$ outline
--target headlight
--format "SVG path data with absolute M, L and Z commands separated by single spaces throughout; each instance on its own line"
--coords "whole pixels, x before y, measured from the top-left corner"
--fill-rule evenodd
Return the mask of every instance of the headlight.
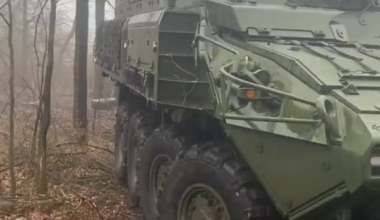
M 371 156 L 370 162 L 372 166 L 380 166 L 380 156 L 373 156 L 372 158 Z

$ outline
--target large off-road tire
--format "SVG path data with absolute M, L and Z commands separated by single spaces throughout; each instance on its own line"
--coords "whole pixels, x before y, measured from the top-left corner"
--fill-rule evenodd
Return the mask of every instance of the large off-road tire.
M 159 194 L 158 203 L 159 219 L 164 220 L 186 220 L 195 219 L 200 220 L 205 219 L 222 220 L 244 220 L 249 219 L 260 220 L 277 219 L 277 215 L 275 210 L 264 191 L 255 179 L 250 170 L 241 157 L 232 151 L 232 147 L 223 143 L 208 143 L 199 147 L 194 145 L 178 157 L 178 158 L 173 164 L 170 172 L 163 187 L 163 191 Z M 196 199 L 204 198 L 205 202 L 204 205 L 210 208 L 211 212 L 201 212 L 197 213 Z
M 126 183 L 127 178 L 126 163 L 126 150 L 125 152 L 126 146 L 125 137 L 126 129 L 128 122 L 128 115 L 127 111 L 126 106 L 124 103 L 120 103 L 117 108 L 116 115 L 115 131 L 114 148 L 114 158 L 115 160 L 113 170 L 115 174 L 118 179 L 122 184 Z
M 149 134 L 148 124 L 147 124 L 142 115 L 137 111 L 132 117 L 128 124 L 128 128 L 126 136 L 127 144 L 127 176 L 128 174 L 127 182 L 129 194 L 132 200 L 133 205 L 139 206 L 139 197 L 137 191 L 137 186 L 139 182 L 139 179 L 137 175 L 140 158 L 140 151 L 144 145 L 146 139 Z
M 368 208 L 367 213 L 368 217 L 367 220 L 379 220 L 380 218 L 380 201 L 378 201 L 374 203 Z
M 138 186 L 138 190 L 140 197 L 140 204 L 143 210 L 144 216 L 146 220 L 153 220 L 157 219 L 157 207 L 156 209 L 158 187 L 160 187 L 169 169 L 171 164 L 175 159 L 180 150 L 184 148 L 185 142 L 185 137 L 177 130 L 173 127 L 169 127 L 165 128 L 157 128 L 147 140 L 144 147 L 140 150 L 141 159 L 139 165 L 138 177 L 140 181 Z
M 380 218 L 380 211 L 376 212 L 370 214 L 372 215 L 370 215 L 368 220 L 379 220 Z

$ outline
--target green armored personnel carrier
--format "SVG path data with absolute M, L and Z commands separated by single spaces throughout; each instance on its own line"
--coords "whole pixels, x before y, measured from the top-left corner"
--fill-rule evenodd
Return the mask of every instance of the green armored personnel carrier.
M 111 78 L 119 90 L 115 144 L 115 172 L 122 183 L 127 186 L 135 204 L 142 208 L 145 219 L 178 220 L 249 220 L 380 220 L 380 4 L 378 0 L 208 0 L 202 1 L 180 0 L 117 0 L 115 19 L 103 23 L 97 30 L 94 52 L 96 64 L 102 67 L 103 76 Z

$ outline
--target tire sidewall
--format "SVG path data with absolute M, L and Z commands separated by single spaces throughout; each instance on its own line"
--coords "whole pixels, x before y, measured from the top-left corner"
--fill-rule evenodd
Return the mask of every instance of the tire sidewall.
M 125 166 L 126 164 L 126 154 L 125 150 L 126 148 L 125 137 L 127 124 L 123 122 L 125 121 L 123 115 L 125 110 L 124 106 L 119 104 L 116 115 L 115 131 L 114 150 L 114 159 L 115 161 L 114 166 L 114 170 L 115 174 L 119 180 L 125 181 L 127 177 L 127 174 Z M 118 157 L 122 158 L 118 161 L 117 159 Z M 120 156 L 120 152 L 124 152 L 121 154 Z M 122 150 L 119 149 L 122 148 Z
M 150 179 L 152 170 L 152 165 L 156 158 L 164 156 L 168 159 L 170 159 L 170 163 L 174 161 L 176 156 L 183 147 L 181 142 L 177 139 L 175 139 L 169 135 L 165 131 L 157 130 L 147 140 L 145 146 L 141 150 L 141 158 L 139 168 L 139 177 L 140 181 L 139 188 L 139 192 L 144 213 L 146 220 L 157 219 L 157 212 L 156 205 L 152 197 L 153 193 L 151 188 L 152 180 Z
M 127 183 L 130 197 L 131 195 L 132 202 L 134 206 L 140 206 L 140 198 L 138 194 L 138 186 L 140 182 L 138 174 L 139 166 L 141 158 L 140 157 L 141 153 L 140 152 L 141 148 L 145 145 L 145 143 L 148 133 L 144 120 L 140 113 L 135 113 L 128 125 L 128 132 L 126 132 L 127 154 L 126 152 L 127 158 L 127 165 L 128 179 Z M 132 176 L 130 172 L 134 172 L 135 176 Z M 136 139 L 136 143 L 134 143 L 134 139 Z M 135 169 L 134 171 L 131 169 Z
M 177 213 L 182 196 L 187 189 L 194 184 L 204 184 L 211 188 L 216 192 L 217 192 L 222 199 L 228 211 L 231 220 L 240 220 L 244 219 L 244 212 L 247 207 L 248 202 L 236 192 L 230 183 L 231 179 L 222 169 L 212 166 L 206 162 L 200 161 L 190 161 L 192 162 L 187 162 L 177 165 L 173 170 L 164 187 L 165 192 L 159 202 L 158 208 L 161 220 L 177 220 Z
M 126 145 L 126 161 L 127 167 L 128 179 L 127 183 L 130 195 L 133 197 L 137 196 L 136 195 L 136 187 L 137 183 L 135 182 L 131 182 L 133 181 L 133 177 L 130 172 L 133 166 L 134 168 L 136 164 L 131 164 L 132 162 L 131 158 L 134 157 L 138 156 L 138 152 L 137 155 L 133 155 L 134 150 L 135 148 L 139 149 L 139 146 L 133 146 L 134 144 L 134 138 L 137 138 L 137 142 L 138 140 L 138 132 L 136 124 L 137 124 L 137 117 L 133 117 L 127 127 L 126 132 L 124 132 L 124 138 Z

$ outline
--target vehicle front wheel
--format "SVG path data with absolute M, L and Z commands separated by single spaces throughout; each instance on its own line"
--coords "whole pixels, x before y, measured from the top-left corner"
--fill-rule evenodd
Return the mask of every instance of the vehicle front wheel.
M 173 127 L 169 127 L 165 128 L 158 128 L 147 140 L 140 153 L 141 155 L 141 159 L 139 169 L 139 178 L 140 182 L 138 191 L 139 191 L 141 205 L 143 209 L 145 220 L 157 220 L 157 210 L 156 206 L 157 200 L 157 193 L 159 188 L 166 177 L 166 173 L 169 171 L 170 165 L 175 159 L 180 150 L 184 148 L 185 138 Z
M 369 207 L 367 211 L 368 219 L 369 220 L 379 220 L 380 218 L 380 201 L 377 201 L 375 202 Z
M 132 201 L 135 206 L 139 206 L 139 202 L 140 200 L 139 196 L 137 192 L 137 185 L 139 184 L 139 180 L 137 174 L 140 161 L 140 151 L 142 146 L 143 146 L 146 139 L 149 134 L 146 123 L 143 116 L 139 113 L 135 113 L 131 119 L 128 125 L 128 129 L 126 137 L 127 141 L 127 182 L 130 198 L 131 196 Z
M 125 139 L 126 135 L 125 136 L 127 126 L 126 111 L 126 107 L 122 102 L 117 108 L 116 117 L 115 130 L 114 151 L 114 156 L 115 160 L 113 169 L 116 176 L 120 182 L 124 185 L 124 184 L 127 180 L 126 159 L 126 143 Z
M 200 147 L 194 146 L 189 149 L 176 160 L 159 196 L 158 203 L 159 219 L 164 220 L 238 220 L 252 219 L 259 220 L 277 219 L 277 215 L 265 192 L 254 179 L 253 175 L 240 157 L 232 151 L 233 147 L 223 144 L 209 143 Z

